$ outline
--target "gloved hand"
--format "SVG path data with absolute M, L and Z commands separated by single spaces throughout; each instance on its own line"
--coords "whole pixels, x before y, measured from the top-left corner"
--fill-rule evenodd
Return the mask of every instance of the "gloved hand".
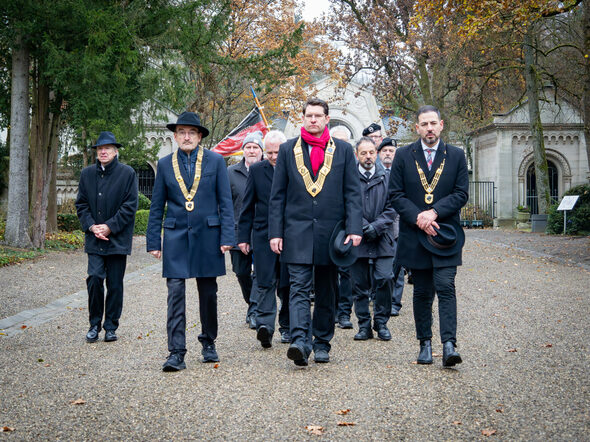
M 363 227 L 363 239 L 368 242 L 373 241 L 377 239 L 378 235 L 375 229 L 372 225 L 373 224 L 368 224 L 364 226 Z

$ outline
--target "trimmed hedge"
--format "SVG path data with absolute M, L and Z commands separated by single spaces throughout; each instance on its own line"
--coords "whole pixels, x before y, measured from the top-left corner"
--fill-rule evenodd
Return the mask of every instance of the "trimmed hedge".
M 57 224 L 58 230 L 68 232 L 72 232 L 78 230 L 82 230 L 82 228 L 78 218 L 76 214 L 62 213 L 57 214 Z
M 151 202 L 149 198 L 148 198 L 140 192 L 139 191 L 138 198 L 138 210 L 149 210 L 150 208 Z
M 572 210 L 567 212 L 566 230 L 566 234 L 573 235 L 590 235 L 590 184 L 584 184 L 573 187 L 563 194 L 565 195 L 579 195 L 580 197 Z M 547 233 L 558 234 L 563 233 L 563 211 L 557 211 L 558 204 L 551 206 L 548 212 Z
M 135 217 L 134 235 L 145 235 L 147 231 L 147 227 L 149 215 L 149 210 L 138 210 Z

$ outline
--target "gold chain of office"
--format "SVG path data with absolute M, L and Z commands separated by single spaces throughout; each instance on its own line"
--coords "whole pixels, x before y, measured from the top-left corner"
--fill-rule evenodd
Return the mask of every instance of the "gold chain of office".
M 425 174 L 416 160 L 415 162 L 420 179 L 425 192 L 424 200 L 426 204 L 432 204 L 434 199 L 433 192 L 437 185 L 444 168 L 445 163 L 446 159 L 444 159 L 441 164 L 437 170 L 431 183 L 429 184 L 425 175 Z
M 175 177 L 186 200 L 185 205 L 186 210 L 190 212 L 194 209 L 194 203 L 193 199 L 196 194 L 200 180 L 203 154 L 203 148 L 200 148 L 197 157 L 195 168 L 195 174 L 193 184 L 189 193 L 180 172 L 178 161 L 178 150 L 175 151 L 172 156 L 172 163 Z M 189 155 L 189 162 L 190 160 L 190 153 Z
M 311 196 L 314 197 L 321 192 L 326 178 L 331 171 L 332 161 L 336 146 L 331 137 L 325 150 L 324 163 L 318 173 L 318 177 L 315 182 L 313 181 L 310 173 L 304 163 L 301 142 L 301 137 L 299 137 L 293 150 L 295 156 L 296 166 L 303 179 L 306 189 Z

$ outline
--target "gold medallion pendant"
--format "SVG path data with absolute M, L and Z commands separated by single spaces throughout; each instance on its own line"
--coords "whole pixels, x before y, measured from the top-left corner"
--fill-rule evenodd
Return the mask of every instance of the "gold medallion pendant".
M 332 139 L 328 142 L 328 145 L 325 151 L 324 163 L 318 173 L 318 177 L 314 183 L 310 173 L 304 164 L 303 155 L 301 144 L 301 138 L 299 138 L 293 150 L 296 162 L 296 166 L 299 173 L 302 176 L 307 192 L 313 197 L 320 193 L 323 187 L 325 180 L 331 169 L 334 152 L 336 147 Z
M 175 178 L 185 199 L 185 207 L 188 212 L 194 211 L 194 203 L 193 199 L 196 194 L 200 180 L 203 154 L 203 148 L 200 148 L 197 157 L 195 168 L 195 174 L 193 184 L 189 194 L 179 169 L 178 160 L 178 150 L 175 151 L 172 156 L 172 162 Z
M 423 187 L 426 192 L 424 198 L 425 203 L 429 205 L 433 203 L 434 199 L 433 191 L 434 191 L 437 185 L 444 168 L 446 157 L 436 171 L 435 175 L 431 183 L 429 184 L 425 175 L 425 174 L 416 160 L 415 162 L 420 179 Z

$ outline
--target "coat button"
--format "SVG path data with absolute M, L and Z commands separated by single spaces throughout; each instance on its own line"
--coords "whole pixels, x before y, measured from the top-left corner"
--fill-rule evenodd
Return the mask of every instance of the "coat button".
M 313 203 L 313 205 L 317 206 L 318 202 L 317 204 L 317 201 L 314 200 Z
M 98 196 L 102 196 L 102 193 L 100 192 L 99 191 Z
M 318 221 L 315 217 L 313 220 L 314 223 L 317 223 Z

